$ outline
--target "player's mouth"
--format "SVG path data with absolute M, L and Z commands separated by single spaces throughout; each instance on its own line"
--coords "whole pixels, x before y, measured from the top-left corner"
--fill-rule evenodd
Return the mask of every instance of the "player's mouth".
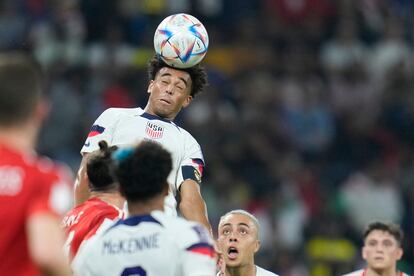
M 229 247 L 227 251 L 227 255 L 230 260 L 234 260 L 238 257 L 239 253 L 237 248 L 233 247 Z
M 165 104 L 166 104 L 170 105 L 171 103 L 172 102 L 166 99 L 163 98 L 159 100 L 161 102 Z

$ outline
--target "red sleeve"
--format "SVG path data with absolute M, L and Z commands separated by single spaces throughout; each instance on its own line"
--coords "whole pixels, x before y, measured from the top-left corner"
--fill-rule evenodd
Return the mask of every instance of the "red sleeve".
M 46 212 L 61 216 L 70 208 L 72 201 L 71 185 L 72 187 L 71 179 L 62 168 L 55 165 L 46 170 L 47 169 L 41 169 L 35 177 L 33 181 L 38 182 L 33 186 L 36 190 L 32 195 L 30 205 L 27 211 L 29 216 L 35 214 L 35 213 Z

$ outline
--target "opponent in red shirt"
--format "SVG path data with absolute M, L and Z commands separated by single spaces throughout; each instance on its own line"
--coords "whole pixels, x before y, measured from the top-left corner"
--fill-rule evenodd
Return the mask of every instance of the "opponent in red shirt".
M 70 275 L 70 270 L 62 250 L 64 234 L 59 225 L 60 218 L 58 215 L 66 211 L 70 205 L 71 193 L 70 182 L 66 171 L 52 162 L 37 157 L 34 153 L 36 137 L 47 110 L 45 102 L 42 98 L 41 77 L 37 65 L 28 57 L 20 53 L 2 53 L 0 57 L 0 226 L 0 270 L 2 275 L 38 275 L 42 272 L 52 275 Z
M 90 198 L 67 213 L 63 220 L 63 225 L 67 235 L 67 240 L 65 244 L 65 250 L 71 259 L 75 256 L 82 242 L 93 236 L 102 224 L 106 222 L 109 223 L 116 219 L 123 218 L 123 213 L 122 208 L 125 200 L 120 194 L 118 184 L 114 182 L 110 172 L 111 160 L 111 154 L 117 147 L 115 146 L 109 147 L 105 141 L 100 141 L 99 144 L 100 149 L 88 155 L 87 165 L 86 165 L 90 194 Z

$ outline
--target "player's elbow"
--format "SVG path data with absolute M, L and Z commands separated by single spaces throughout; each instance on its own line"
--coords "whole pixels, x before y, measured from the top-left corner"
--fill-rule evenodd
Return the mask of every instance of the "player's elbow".
M 186 214 L 192 211 L 192 208 L 194 211 L 194 200 L 193 202 L 189 200 L 182 199 L 179 204 L 179 208 L 181 212 L 181 213 Z

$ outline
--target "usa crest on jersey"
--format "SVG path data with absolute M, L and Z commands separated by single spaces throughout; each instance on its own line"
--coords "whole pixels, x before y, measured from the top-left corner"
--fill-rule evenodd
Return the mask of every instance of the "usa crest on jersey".
M 153 139 L 158 139 L 162 137 L 163 135 L 164 128 L 155 124 L 150 121 L 149 121 L 146 126 L 146 128 L 145 130 L 147 135 Z

